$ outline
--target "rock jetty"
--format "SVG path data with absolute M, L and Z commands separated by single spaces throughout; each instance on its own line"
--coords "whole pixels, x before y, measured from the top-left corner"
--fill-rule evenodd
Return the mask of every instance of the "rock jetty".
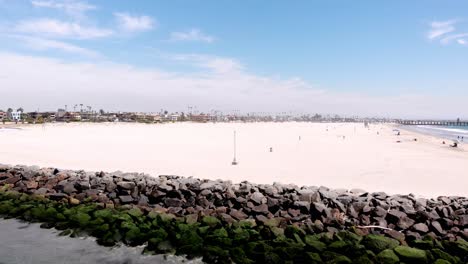
M 40 168 L 36 166 L 18 166 L 0 165 L 0 185 L 10 185 L 14 191 L 30 194 L 43 195 L 53 200 L 67 200 L 74 205 L 86 201 L 93 201 L 105 207 L 114 207 L 123 205 L 151 209 L 179 216 L 190 216 L 194 218 L 205 216 L 215 216 L 227 223 L 248 219 L 254 220 L 259 223 L 274 222 L 279 226 L 293 224 L 306 227 L 316 232 L 335 232 L 351 228 L 358 228 L 363 233 L 382 234 L 400 240 L 416 240 L 428 235 L 437 239 L 454 241 L 460 238 L 468 240 L 468 199 L 464 197 L 439 197 L 435 199 L 417 198 L 413 195 L 389 195 L 383 192 L 370 193 L 363 190 L 334 190 L 324 187 L 300 187 L 289 184 L 277 184 L 268 185 L 245 182 L 234 184 L 228 181 L 216 181 L 163 175 L 156 177 L 141 173 L 105 172 L 94 172 L 63 170 L 55 168 Z
M 200 257 L 207 263 L 416 263 L 468 263 L 468 199 L 461 197 L 439 197 L 435 199 L 417 198 L 413 195 L 390 195 L 381 192 L 369 193 L 362 190 L 333 190 L 323 187 L 301 187 L 281 184 L 265 185 L 244 182 L 236 184 L 226 181 L 214 181 L 174 176 L 152 177 L 144 174 L 115 172 L 111 173 L 63 170 L 54 168 L 0 165 L 0 217 L 21 219 L 26 221 L 42 223 L 41 227 L 61 230 L 60 235 L 78 236 L 85 235 L 94 236 L 99 244 L 106 246 L 122 243 L 132 246 L 144 245 L 146 253 L 184 255 L 189 258 Z

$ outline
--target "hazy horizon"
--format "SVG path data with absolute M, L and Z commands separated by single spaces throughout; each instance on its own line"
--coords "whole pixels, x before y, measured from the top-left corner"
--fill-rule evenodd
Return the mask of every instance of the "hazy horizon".
M 134 3 L 123 1 L 47 0 L 0 0 L 0 109 L 23 107 L 28 110 L 53 110 L 81 103 L 109 111 L 159 112 L 161 108 L 173 112 L 186 112 L 188 106 L 197 106 L 200 113 L 215 110 L 226 112 L 283 112 L 333 114 L 349 116 L 401 118 L 468 119 L 466 108 L 468 81 L 466 77 L 468 46 L 468 24 L 463 10 L 468 9 L 468 2 L 454 1 L 449 4 L 436 1 L 425 1 L 378 3 L 371 1 L 352 3 L 298 1 L 293 3 L 259 1 L 254 3 L 177 1 L 165 2 L 141 1 Z

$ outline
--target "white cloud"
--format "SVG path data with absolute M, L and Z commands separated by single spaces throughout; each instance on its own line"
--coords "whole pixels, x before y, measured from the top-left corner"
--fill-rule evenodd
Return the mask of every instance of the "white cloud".
M 46 18 L 31 20 L 27 20 L 19 22 L 14 29 L 17 32 L 30 34 L 37 35 L 41 37 L 67 38 L 86 39 L 99 38 L 111 36 L 113 33 L 113 31 L 109 29 L 105 29 L 94 27 L 90 27 L 84 26 L 78 23 L 72 22 L 66 22 L 54 19 Z
M 199 54 L 164 54 L 160 57 L 171 60 L 177 61 L 196 66 L 206 69 L 209 69 L 215 72 L 220 73 L 230 73 L 239 72 L 245 69 L 243 65 L 238 61 L 234 59 L 216 56 L 212 56 Z
M 451 118 L 465 112 L 467 95 L 453 97 L 450 93 L 445 96 L 432 96 L 427 93 L 422 101 L 420 95 L 372 96 L 358 93 L 330 92 L 317 88 L 299 78 L 285 79 L 256 75 L 237 68 L 220 73 L 214 69 L 200 73 L 188 73 L 172 72 L 151 68 L 136 68 L 131 66 L 106 62 L 82 63 L 71 63 L 60 60 L 41 57 L 26 56 L 9 53 L 0 53 L 1 87 L 9 87 L 1 90 L 0 108 L 8 107 L 13 102 L 28 109 L 54 109 L 79 102 L 108 110 L 139 111 L 158 111 L 162 108 L 172 111 L 185 111 L 187 105 L 196 105 L 201 112 L 213 109 L 228 111 L 239 109 L 244 112 L 273 112 L 294 111 L 298 113 L 332 113 L 353 115 L 428 118 Z
M 440 43 L 446 45 L 455 42 L 461 45 L 467 45 L 466 40 L 463 38 L 468 37 L 468 33 L 459 33 L 455 34 L 456 29 L 455 24 L 459 21 L 455 20 L 449 20 L 447 21 L 435 21 L 430 24 L 431 28 L 427 35 L 428 39 L 431 40 L 438 39 Z
M 61 0 L 32 0 L 31 3 L 33 6 L 43 8 L 50 8 L 60 10 L 75 18 L 83 18 L 85 12 L 96 9 L 96 6 L 89 4 L 85 1 L 65 0 L 59 1 Z
M 156 25 L 156 23 L 154 19 L 148 16 L 134 16 L 127 13 L 113 13 L 116 18 L 120 28 L 124 31 L 128 32 L 132 32 L 147 31 L 153 29 Z
M 173 41 L 193 41 L 200 42 L 211 43 L 215 41 L 215 38 L 212 36 L 204 34 L 201 30 L 195 28 L 185 32 L 172 32 L 170 36 L 170 40 Z
M 460 39 L 463 43 L 463 38 L 468 37 L 468 33 L 460 33 L 462 34 L 458 34 L 450 35 L 442 39 L 441 38 L 441 43 L 446 44 L 448 44 L 454 41 L 458 42 L 456 43 L 463 44 L 461 43 L 460 43 Z
M 456 22 L 456 20 L 449 20 L 447 21 L 435 21 L 430 24 L 431 28 L 428 33 L 427 35 L 428 39 L 432 40 L 442 36 L 448 33 L 455 31 L 455 27 L 454 26 Z
M 96 58 L 99 57 L 99 53 L 91 50 L 74 45 L 65 42 L 59 41 L 40 38 L 24 36 L 13 36 L 19 39 L 29 48 L 35 50 L 43 51 L 48 50 L 58 50 L 64 52 L 71 53 L 88 57 Z

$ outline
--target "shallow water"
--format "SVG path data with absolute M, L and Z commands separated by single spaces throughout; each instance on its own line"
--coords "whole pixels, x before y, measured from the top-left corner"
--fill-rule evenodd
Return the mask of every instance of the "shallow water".
M 462 143 L 468 143 L 468 126 L 426 126 L 420 125 L 422 126 L 405 126 L 405 128 L 416 132 L 427 134 L 433 136 L 450 140 L 458 140 Z
M 154 256 L 145 256 L 141 254 L 143 247 L 135 248 L 123 246 L 112 248 L 108 248 L 97 245 L 93 239 L 89 238 L 79 238 L 61 237 L 57 235 L 58 231 L 54 229 L 41 229 L 39 224 L 31 224 L 12 219 L 4 220 L 0 220 L 0 264 L 33 264 L 68 263 L 72 264 L 79 263 L 121 264 L 172 263 L 202 263 L 202 260 L 193 260 L 189 261 L 183 257 L 158 255 Z

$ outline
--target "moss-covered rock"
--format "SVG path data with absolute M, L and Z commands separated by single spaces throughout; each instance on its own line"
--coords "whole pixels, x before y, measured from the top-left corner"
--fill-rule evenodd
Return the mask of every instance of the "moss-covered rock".
M 392 264 L 399 263 L 399 258 L 395 253 L 394 251 L 390 249 L 386 249 L 386 250 L 381 251 L 376 257 L 379 263 L 386 264 Z
M 204 224 L 211 227 L 215 227 L 220 224 L 221 224 L 221 222 L 218 218 L 211 216 L 205 216 L 204 218 L 203 216 L 202 223 Z
M 410 243 L 411 246 L 420 249 L 425 250 L 429 250 L 433 248 L 434 246 L 434 244 L 432 240 L 427 240 L 428 239 L 424 240 L 415 240 Z
M 312 249 L 314 251 L 319 253 L 324 251 L 326 248 L 326 244 L 322 242 L 315 236 L 314 236 L 309 235 L 305 236 L 305 242 L 308 248 Z
M 448 261 L 443 259 L 438 259 L 433 263 L 436 264 L 450 264 L 452 263 Z
M 467 242 L 463 240 L 460 240 L 456 241 L 443 241 L 443 243 L 442 243 L 444 247 L 450 254 L 462 257 L 464 257 L 468 256 L 468 242 Z
M 420 249 L 413 248 L 405 246 L 397 246 L 394 250 L 395 252 L 399 257 L 402 261 L 410 263 L 427 263 L 428 259 L 425 251 Z
M 314 252 L 307 252 L 306 255 L 306 259 L 305 257 L 306 263 L 316 264 L 323 263 L 323 262 L 319 254 Z
M 372 250 L 373 252 L 378 253 L 386 249 L 392 249 L 396 247 L 400 244 L 397 240 L 379 235 L 371 235 L 373 234 L 365 236 L 361 242 L 362 246 L 363 245 L 368 249 Z
M 440 259 L 448 261 L 451 263 L 461 263 L 461 259 L 455 256 L 450 255 L 449 253 L 445 252 L 440 249 L 432 249 L 431 252 L 433 256 L 437 259 Z
M 361 236 L 349 231 L 340 231 L 340 232 L 336 234 L 336 237 L 341 240 L 347 241 L 355 243 L 359 243 L 362 239 L 362 236 Z

